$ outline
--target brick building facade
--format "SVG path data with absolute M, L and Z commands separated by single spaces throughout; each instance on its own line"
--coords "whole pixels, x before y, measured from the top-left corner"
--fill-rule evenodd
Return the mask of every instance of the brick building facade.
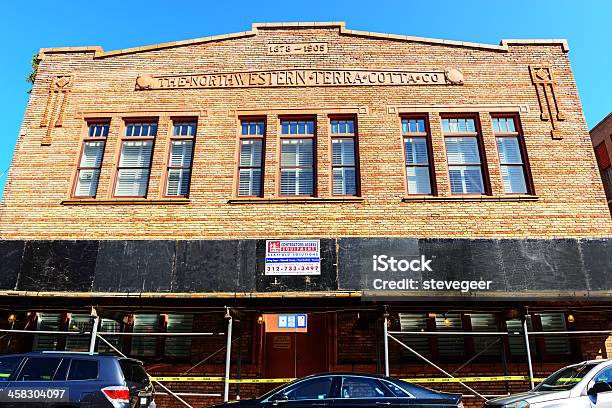
M 96 306 L 110 330 L 183 330 L 222 332 L 224 305 L 239 311 L 240 345 L 233 351 L 233 374 L 248 377 L 284 377 L 331 370 L 381 372 L 382 317 L 387 309 L 393 329 L 404 331 L 517 331 L 526 312 L 533 331 L 610 329 L 612 224 L 568 57 L 568 44 L 562 40 L 503 40 L 499 46 L 355 31 L 339 23 L 256 24 L 246 32 L 116 51 L 90 47 L 44 49 L 14 155 L 0 212 L 0 279 L 4 314 L 15 315 L 18 328 L 69 327 Z M 524 347 L 516 337 L 502 335 L 492 349 L 476 335 L 456 339 L 412 334 L 409 341 L 441 365 L 466 375 L 526 375 Z M 116 340 L 121 349 L 145 360 L 155 375 L 181 373 L 225 345 L 223 336 L 187 340 Z M 536 378 L 563 364 L 585 358 L 606 357 L 611 349 L 606 336 L 533 337 Z M 268 240 L 315 241 L 320 247 L 320 268 L 300 275 L 268 268 Z M 276 341 L 261 320 L 261 315 L 298 311 L 309 314 L 309 331 Z M 391 373 L 398 376 L 441 376 L 392 341 Z M 21 335 L 4 349 L 71 348 L 68 338 Z M 421 263 L 421 270 L 372 268 L 372 257 L 383 254 Z M 188 372 L 211 375 L 223 373 L 223 352 Z M 526 388 L 526 382 L 479 383 L 481 391 L 491 394 Z M 258 384 L 237 384 L 242 398 L 262 390 Z M 410 276 L 422 286 L 409 290 L 397 283 Z M 208 392 L 219 384 L 176 385 Z M 290 352 L 301 364 L 279 364 Z M 464 292 L 461 281 L 477 282 Z

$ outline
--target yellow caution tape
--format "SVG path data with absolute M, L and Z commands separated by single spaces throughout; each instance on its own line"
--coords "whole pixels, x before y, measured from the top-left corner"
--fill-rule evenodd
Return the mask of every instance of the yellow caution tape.
M 284 378 L 264 379 L 260 379 L 248 378 L 246 379 L 231 379 L 230 378 L 229 383 L 287 383 L 295 380 L 297 378 Z
M 226 378 L 222 377 L 210 377 L 188 376 L 173 377 L 171 376 L 162 376 L 158 377 L 154 376 L 149 378 L 153 381 L 168 382 L 224 382 Z
M 509 381 L 529 381 L 529 376 L 480 376 L 478 377 L 458 377 L 452 378 L 448 377 L 434 378 L 404 378 L 401 380 L 413 383 L 447 383 L 470 382 L 486 382 Z
M 528 381 L 531 379 L 527 376 L 479 376 L 477 377 L 461 377 L 451 378 L 447 377 L 431 378 L 403 378 L 402 380 L 413 383 L 447 383 L 470 382 L 489 382 L 512 381 Z M 183 376 L 161 376 L 159 377 L 150 377 L 152 381 L 169 382 L 225 382 L 225 377 Z M 228 383 L 239 384 L 250 383 L 254 384 L 263 383 L 287 383 L 295 380 L 295 378 L 274 378 L 270 379 L 248 378 L 242 379 L 229 379 Z M 543 378 L 534 378 L 534 382 L 542 382 Z

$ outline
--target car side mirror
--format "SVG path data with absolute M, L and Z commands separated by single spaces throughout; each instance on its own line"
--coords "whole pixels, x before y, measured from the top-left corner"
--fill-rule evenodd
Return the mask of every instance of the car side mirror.
M 612 391 L 612 387 L 609 383 L 605 382 L 596 382 L 587 392 L 587 394 L 593 396 L 598 394 L 601 393 Z

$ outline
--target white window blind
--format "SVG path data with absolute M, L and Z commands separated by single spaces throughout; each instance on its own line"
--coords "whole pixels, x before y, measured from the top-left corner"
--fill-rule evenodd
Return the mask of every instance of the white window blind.
M 263 157 L 265 126 L 265 121 L 241 121 L 241 138 L 239 146 L 239 175 L 238 196 L 248 196 L 259 197 L 263 196 L 263 179 Z
M 36 330 L 41 331 L 61 331 L 61 325 L 65 318 L 65 313 L 38 313 L 37 326 Z M 59 336 L 55 335 L 44 334 L 42 335 L 35 335 L 34 342 L 32 349 L 34 351 L 55 351 L 57 348 Z
M 132 336 L 131 354 L 132 356 L 145 357 L 155 356 L 157 349 L 157 337 L 147 336 Z M 133 333 L 151 333 L 158 332 L 160 319 L 159 315 L 155 314 L 138 314 L 134 316 Z
M 424 137 L 405 137 L 404 140 L 405 149 L 406 171 L 408 194 L 431 194 L 431 187 L 429 161 L 428 154 L 427 139 Z
M 545 351 L 547 355 L 566 355 L 571 353 L 570 341 L 568 335 L 548 335 L 544 337 L 544 341 Z M 543 331 L 553 331 L 560 332 L 567 331 L 566 321 L 564 313 L 541 313 L 540 317 Z
M 239 189 L 238 194 L 241 196 L 261 196 L 262 182 L 262 173 L 261 169 L 262 165 L 263 143 L 263 139 L 248 139 L 240 141 L 240 150 Z
M 97 192 L 103 155 L 105 146 L 105 141 L 96 141 L 94 142 L 85 142 L 84 144 L 80 162 L 78 168 L 78 172 L 74 195 L 78 197 L 94 197 Z
M 153 141 L 123 141 L 116 184 L 115 196 L 139 196 L 144 197 L 147 193 L 153 144 Z
M 502 342 L 499 336 L 487 337 L 489 336 L 478 335 L 480 336 L 474 336 L 474 347 L 475 353 L 483 352 L 481 355 L 488 356 L 493 356 L 500 355 Z M 477 332 L 499 332 L 497 322 L 494 314 L 471 314 L 470 317 L 471 321 L 472 331 Z M 495 343 L 498 339 L 499 341 Z
M 313 143 L 313 139 L 287 139 L 282 141 L 281 154 L 281 184 L 280 189 L 281 195 L 314 195 Z
M 69 331 L 82 332 L 91 332 L 92 326 L 92 319 L 89 314 L 81 313 L 82 314 L 71 313 L 69 323 Z M 86 335 L 83 336 L 69 335 L 66 338 L 66 350 L 73 351 L 88 351 L 90 343 L 90 336 Z
M 166 337 L 165 344 L 165 355 L 169 357 L 180 358 L 188 358 L 191 354 L 191 345 L 192 341 L 191 337 L 180 336 L 182 337 Z M 188 333 L 193 331 L 193 315 L 181 314 L 168 314 L 167 329 L 167 333 Z
M 122 333 L 122 327 L 120 322 L 110 319 L 106 318 L 102 318 L 100 321 L 99 331 L 107 333 L 111 332 Z M 117 335 L 103 334 L 104 338 L 116 348 L 120 349 L 121 337 Z M 111 347 L 102 341 L 98 341 L 97 346 L 97 350 L 100 352 L 114 352 Z
M 171 143 L 171 148 L 169 160 L 168 172 L 167 189 L 166 194 L 169 196 L 187 196 L 189 191 L 191 175 L 193 144 L 193 140 L 173 140 Z
M 523 324 L 521 320 L 517 319 L 507 320 L 506 323 L 508 333 L 510 333 L 509 338 L 510 353 L 514 356 L 522 356 L 526 355 L 526 350 L 524 337 Z M 529 341 L 531 354 L 535 356 L 537 352 L 536 344 L 534 336 L 530 336 Z M 527 321 L 527 331 L 534 331 L 532 323 L 531 316 L 528 316 Z M 512 333 L 518 333 L 521 335 L 515 335 Z
M 427 315 L 421 314 L 399 313 L 401 331 L 406 332 L 410 332 L 429 331 L 427 325 Z M 406 344 L 422 355 L 429 356 L 430 354 L 429 339 L 427 335 L 402 335 L 402 339 L 406 342 Z M 413 357 L 415 355 L 408 351 L 405 356 Z
M 440 357 L 463 356 L 465 355 L 465 348 L 463 336 L 459 335 L 437 335 L 438 343 L 438 352 Z M 462 314 L 454 313 L 443 315 L 437 315 L 435 320 L 436 322 L 436 330 L 439 332 L 444 332 L 463 331 L 462 320 Z
M 497 144 L 501 167 L 501 171 L 504 187 L 506 193 L 527 193 L 527 188 L 524 165 L 522 158 L 518 137 L 497 137 Z
M 478 142 L 476 137 L 446 137 L 445 142 L 452 193 L 457 194 L 485 194 Z
M 353 138 L 337 138 L 332 140 L 332 158 L 333 180 L 333 193 L 340 195 L 357 195 L 355 148 L 355 142 Z M 346 127 L 349 125 L 336 125 Z

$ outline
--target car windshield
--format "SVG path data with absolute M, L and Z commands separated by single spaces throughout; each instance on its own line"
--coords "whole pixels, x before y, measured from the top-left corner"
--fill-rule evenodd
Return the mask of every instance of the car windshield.
M 584 364 L 568 367 L 567 367 L 554 373 L 544 380 L 540 385 L 535 388 L 536 391 L 565 391 L 571 389 L 587 375 L 592 369 L 598 365 L 597 363 L 586 363 Z

